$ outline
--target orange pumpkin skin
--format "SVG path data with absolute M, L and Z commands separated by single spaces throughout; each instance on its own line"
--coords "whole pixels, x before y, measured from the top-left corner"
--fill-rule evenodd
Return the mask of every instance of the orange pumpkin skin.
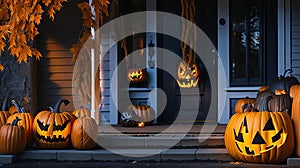
M 90 110 L 86 108 L 82 108 L 84 107 L 77 109 L 72 112 L 72 114 L 78 118 L 83 117 L 91 117 Z
M 228 152 L 233 158 L 240 161 L 262 163 L 278 163 L 282 162 L 287 158 L 293 154 L 294 148 L 294 133 L 292 123 L 289 116 L 283 112 L 269 112 L 264 110 L 259 112 L 253 112 L 237 113 L 231 117 L 226 128 L 224 138 L 225 145 Z M 267 104 L 263 105 L 267 107 Z
M 253 111 L 252 108 L 254 105 L 255 100 L 256 99 L 247 97 L 245 98 L 239 99 L 236 103 L 235 108 L 235 112 L 238 113 L 248 112 Z
M 6 124 L 12 124 L 15 119 L 17 118 L 21 119 L 20 120 L 18 125 L 25 127 L 24 128 L 26 140 L 26 145 L 27 147 L 31 147 L 33 143 L 33 127 L 32 129 L 34 117 L 31 113 L 27 111 L 25 111 L 24 107 L 23 110 L 20 109 L 22 109 L 16 101 L 12 100 L 13 103 L 17 110 L 17 113 L 12 114 L 7 120 Z
M 147 125 L 153 124 L 152 123 L 155 118 L 155 113 L 151 107 L 149 106 L 138 106 L 132 105 L 128 107 L 127 110 L 135 112 L 138 117 L 141 120 L 138 122 L 144 122 L 146 126 Z
M 258 92 L 262 92 L 268 90 L 269 88 L 269 86 L 261 86 L 259 90 L 258 91 Z
M 0 128 L 4 125 L 5 125 L 8 118 L 9 118 L 10 114 L 8 111 L 0 111 Z
M 70 102 L 65 99 L 60 99 L 56 104 L 54 109 L 50 110 L 45 110 L 38 113 L 34 119 L 33 124 L 33 129 L 34 139 L 38 147 L 43 148 L 60 149 L 68 147 L 70 143 L 70 137 L 72 125 L 75 119 L 74 115 L 68 112 L 60 112 L 59 109 L 60 105 L 62 102 L 66 105 Z
M 5 125 L 7 120 L 10 115 L 9 111 L 7 110 L 7 106 L 8 96 L 6 96 L 3 101 L 2 106 L 0 113 L 0 128 L 4 125 Z
M 84 117 L 82 118 L 77 118 L 74 122 L 72 128 L 71 134 L 71 138 L 72 146 L 76 149 L 92 149 L 96 147 L 97 136 L 98 132 L 98 126 L 95 120 L 89 117 Z
M 3 154 L 17 154 L 21 153 L 25 150 L 26 146 L 26 141 L 24 128 L 22 126 L 16 125 L 18 124 L 14 122 L 12 125 L 3 125 L 0 130 L 0 153 Z
M 300 85 L 293 85 L 292 87 L 291 85 L 290 94 L 293 99 L 292 104 L 291 120 L 292 119 L 295 132 L 295 155 L 298 157 L 300 157 L 300 110 L 299 106 L 300 102 Z

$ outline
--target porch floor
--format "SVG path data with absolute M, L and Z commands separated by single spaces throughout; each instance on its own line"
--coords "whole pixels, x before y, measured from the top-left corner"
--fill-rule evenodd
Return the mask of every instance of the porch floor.
M 210 124 L 203 127 L 205 125 L 201 124 L 196 124 L 192 126 L 185 124 L 178 124 L 176 125 L 152 125 L 146 126 L 142 128 L 134 127 L 124 127 L 120 125 L 106 126 L 108 125 L 102 125 L 98 127 L 99 133 L 100 134 L 156 134 L 160 133 L 167 134 L 185 134 L 189 127 L 191 128 L 187 134 L 199 134 L 200 130 L 202 133 L 217 134 L 224 134 L 226 127 L 226 125 L 220 124 Z

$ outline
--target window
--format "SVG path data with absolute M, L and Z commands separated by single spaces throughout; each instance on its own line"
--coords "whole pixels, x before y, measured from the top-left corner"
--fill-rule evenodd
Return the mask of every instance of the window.
M 264 17 L 264 0 L 230 0 L 230 86 L 253 86 L 264 85 L 266 80 L 266 74 L 264 70 L 264 66 L 266 61 L 265 56 L 265 48 Z

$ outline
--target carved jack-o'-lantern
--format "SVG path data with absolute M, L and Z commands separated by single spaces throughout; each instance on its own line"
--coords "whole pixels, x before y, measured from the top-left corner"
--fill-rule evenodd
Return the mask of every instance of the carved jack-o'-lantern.
M 189 88 L 196 87 L 198 85 L 199 79 L 199 70 L 196 64 L 192 64 L 192 66 L 190 67 L 186 64 L 184 62 L 180 62 L 179 66 L 178 67 L 178 73 L 177 71 L 178 77 L 177 82 L 179 86 L 179 87 L 184 88 Z
M 138 68 L 135 68 L 128 70 L 128 75 L 127 73 L 128 79 L 131 83 L 140 83 L 145 81 L 147 76 L 146 75 L 146 70 L 144 69 Z
M 70 141 L 70 137 L 72 125 L 75 119 L 74 115 L 68 112 L 60 112 L 59 109 L 62 102 L 66 105 L 70 102 L 69 101 L 65 99 L 60 99 L 56 104 L 54 108 L 50 108 L 50 110 L 45 110 L 38 113 L 35 118 L 33 124 L 33 128 L 34 138 L 36 143 L 38 147 L 45 148 L 64 148 L 68 146 Z
M 269 163 L 276 163 L 284 161 L 288 157 L 293 153 L 294 147 L 294 135 L 292 123 L 289 116 L 283 112 L 273 112 L 265 111 L 264 108 L 268 109 L 267 108 L 267 104 L 269 100 L 267 99 L 264 103 L 263 109 L 259 112 L 254 112 L 236 113 L 230 120 L 227 126 L 224 137 L 226 148 L 231 155 L 237 160 L 250 162 Z

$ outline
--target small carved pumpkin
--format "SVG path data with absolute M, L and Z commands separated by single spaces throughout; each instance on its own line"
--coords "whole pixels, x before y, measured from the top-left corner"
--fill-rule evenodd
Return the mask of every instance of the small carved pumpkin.
M 75 119 L 74 115 L 68 112 L 60 112 L 60 107 L 61 103 L 64 103 L 65 105 L 69 104 L 69 101 L 65 99 L 60 99 L 56 104 L 54 108 L 54 110 L 51 106 L 50 109 L 39 112 L 36 116 L 33 123 L 33 127 L 34 139 L 38 147 L 43 148 L 67 148 L 70 142 L 70 137 L 72 125 Z
M 224 138 L 226 148 L 231 156 L 237 160 L 241 161 L 263 163 L 278 163 L 284 161 L 285 159 L 293 154 L 294 146 L 294 133 L 292 123 L 289 116 L 285 113 L 281 112 L 269 112 L 267 108 L 268 101 L 272 98 L 268 97 L 264 102 L 262 107 L 259 112 L 251 112 L 237 113 L 231 117 L 226 128 Z
M 180 88 L 189 88 L 196 87 L 198 86 L 199 78 L 199 73 L 200 73 L 197 65 L 196 64 L 192 64 L 190 68 L 186 63 L 182 62 L 179 63 L 177 74 L 178 76 L 177 82 Z
M 244 97 L 246 98 L 239 99 L 236 103 L 235 108 L 235 112 L 238 113 L 248 112 L 253 111 L 253 108 L 255 99 L 254 98 Z
M 14 100 L 10 101 L 17 110 L 17 113 L 12 114 L 7 120 L 7 124 L 12 124 L 15 119 L 17 118 L 20 120 L 18 124 L 19 125 L 24 127 L 26 141 L 26 145 L 27 147 L 31 147 L 33 143 L 33 128 L 32 128 L 34 117 L 29 111 L 26 111 L 24 107 L 20 107 L 20 105 Z
M 128 80 L 132 83 L 140 83 L 146 81 L 147 76 L 146 71 L 145 69 L 138 68 L 135 68 L 128 70 L 128 75 L 127 73 Z
M 72 144 L 75 149 L 92 149 L 96 147 L 96 144 L 98 132 L 98 126 L 96 122 L 93 118 L 80 116 L 76 116 L 78 117 L 74 122 L 72 127 L 71 136 L 71 140 Z
M 24 128 L 22 126 L 18 125 L 18 121 L 22 120 L 17 117 L 12 123 L 13 124 L 7 124 L 2 126 L 0 130 L 0 153 L 3 154 L 17 154 L 21 153 L 25 150 L 26 146 L 26 141 Z
M 91 117 L 90 110 L 86 108 L 80 107 L 82 108 L 77 109 L 72 112 L 72 114 L 78 118 L 83 117 Z
M 0 113 L 0 128 L 4 125 L 5 125 L 8 118 L 11 114 L 9 112 L 7 108 L 7 106 L 8 96 L 6 96 L 3 101 L 2 104 L 1 110 Z

